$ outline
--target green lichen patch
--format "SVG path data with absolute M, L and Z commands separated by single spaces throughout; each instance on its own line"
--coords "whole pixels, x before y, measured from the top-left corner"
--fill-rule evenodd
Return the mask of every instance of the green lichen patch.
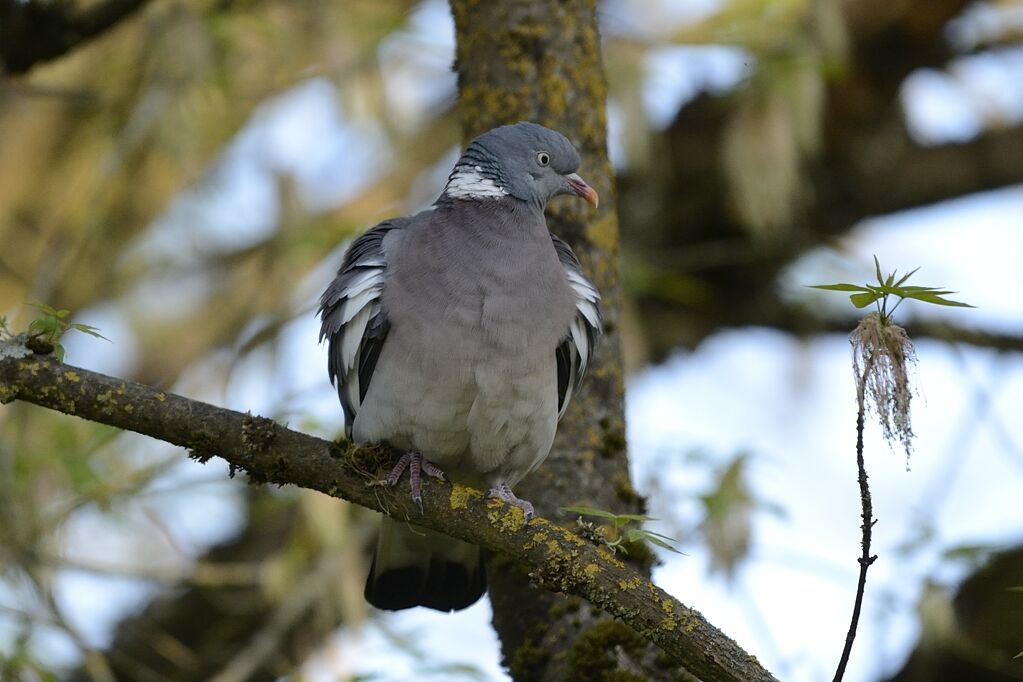
M 345 458 L 352 444 L 346 437 L 342 435 L 335 440 L 331 442 L 328 448 L 328 454 L 335 459 L 341 459 Z
M 216 442 L 209 434 L 203 433 L 197 433 L 191 440 L 189 444 L 188 455 L 191 459 L 204 464 L 216 455 L 215 448 Z
M 572 672 L 571 679 L 625 682 L 645 682 L 646 678 L 640 674 L 620 667 L 620 660 L 637 659 L 642 658 L 646 645 L 644 639 L 633 629 L 619 622 L 610 620 L 600 622 L 589 628 L 580 635 L 569 653 L 569 662 Z
M 536 639 L 527 637 L 523 643 L 507 658 L 506 663 L 512 678 L 516 680 L 523 680 L 540 679 L 551 657 L 549 648 L 544 646 Z
M 600 455 L 606 458 L 612 458 L 625 451 L 626 447 L 626 440 L 623 428 L 613 428 L 605 431 L 600 447 Z
M 356 445 L 350 441 L 343 441 L 343 445 L 339 443 L 336 448 L 332 447 L 331 455 L 343 459 L 346 466 L 368 479 L 375 480 L 377 471 L 385 464 L 394 451 L 380 444 L 366 445 Z
M 272 419 L 247 413 L 243 419 L 242 436 L 242 442 L 251 452 L 265 452 L 277 434 L 277 424 Z
M 0 384 L 0 404 L 7 404 L 17 398 L 18 394 L 18 390 L 13 386 L 6 384 Z
M 567 595 L 562 598 L 554 602 L 549 611 L 552 620 L 556 620 L 566 615 L 578 612 L 583 603 L 582 599 L 573 595 Z
M 631 480 L 627 472 L 623 471 L 614 474 L 611 479 L 615 494 L 618 499 L 631 507 L 640 507 L 645 506 L 645 501 L 643 497 L 639 495 L 632 485 Z

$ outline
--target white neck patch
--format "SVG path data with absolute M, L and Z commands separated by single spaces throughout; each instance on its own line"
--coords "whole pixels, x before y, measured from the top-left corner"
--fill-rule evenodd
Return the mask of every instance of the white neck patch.
M 482 176 L 482 169 L 478 166 L 474 167 L 464 166 L 457 166 L 449 179 L 444 191 L 445 195 L 451 198 L 460 199 L 500 198 L 508 195 L 509 192 L 492 180 Z

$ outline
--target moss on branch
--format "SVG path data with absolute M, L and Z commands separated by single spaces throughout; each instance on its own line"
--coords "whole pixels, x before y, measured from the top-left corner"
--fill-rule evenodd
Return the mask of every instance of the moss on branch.
M 199 402 L 145 385 L 66 365 L 46 356 L 30 355 L 23 357 L 0 356 L 0 395 L 7 400 L 18 399 L 85 419 L 147 435 L 188 449 L 194 458 L 204 461 L 216 454 L 257 481 L 295 485 L 316 490 L 469 541 L 512 558 L 528 567 L 533 580 L 549 589 L 579 595 L 632 628 L 640 636 L 656 644 L 703 680 L 774 680 L 757 662 L 695 611 L 683 605 L 609 552 L 540 517 L 523 529 L 521 510 L 459 485 L 449 485 L 426 479 L 422 490 L 426 515 L 420 516 L 405 488 L 371 486 L 385 451 L 379 447 L 363 447 L 327 441 L 291 430 L 268 419 Z

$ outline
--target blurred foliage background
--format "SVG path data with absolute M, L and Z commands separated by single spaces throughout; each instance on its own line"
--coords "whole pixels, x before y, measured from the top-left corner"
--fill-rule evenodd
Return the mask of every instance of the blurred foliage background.
M 444 2 L 280 0 L 1 1 L 0 12 L 0 310 L 14 330 L 29 324 L 33 301 L 68 309 L 111 339 L 68 338 L 68 361 L 244 410 L 258 411 L 330 438 L 340 431 L 340 416 L 315 349 L 314 303 L 350 236 L 388 216 L 416 209 L 434 199 L 459 148 L 452 31 Z M 844 256 L 870 218 L 1023 183 L 1023 4 L 1017 1 L 869 0 L 607 0 L 599 5 L 609 84 L 612 158 L 618 173 L 627 303 L 624 334 L 627 365 L 633 373 L 714 340 L 726 328 L 768 327 L 802 340 L 851 328 L 848 311 L 790 285 L 796 266 L 813 257 L 819 282 L 854 270 Z M 333 634 L 377 618 L 361 601 L 370 515 L 306 491 L 250 488 L 218 466 L 199 467 L 171 448 L 15 402 L 0 410 L 0 679 L 273 680 L 308 660 L 306 675 L 358 672 Z M 980 573 L 971 579 L 972 600 L 941 584 L 920 600 L 922 638 L 900 679 L 1023 679 L 1023 667 L 1009 660 L 1023 645 L 1022 596 L 1005 592 L 1004 580 L 985 593 Z M 699 514 L 676 525 L 710 550 L 712 570 L 731 575 L 750 559 L 751 518 L 781 512 L 749 491 L 747 452 L 722 462 L 694 454 L 684 460 L 714 481 L 700 496 Z M 988 318 L 910 316 L 912 336 L 989 352 L 1014 364 L 1023 346 L 1023 316 L 996 313 Z M 47 21 L 117 5 L 137 5 L 137 10 L 49 59 Z M 1020 550 L 1004 549 L 984 570 L 1023 584 Z M 421 663 L 434 675 L 488 676 L 473 665 L 434 665 L 424 652 Z M 977 394 L 976 421 L 993 415 L 994 386 Z M 674 492 L 647 480 L 642 488 L 661 509 Z M 385 625 L 392 646 L 415 651 L 414 637 Z M 957 549 L 984 566 L 992 546 Z M 1000 446 L 1023 461 L 1012 434 Z

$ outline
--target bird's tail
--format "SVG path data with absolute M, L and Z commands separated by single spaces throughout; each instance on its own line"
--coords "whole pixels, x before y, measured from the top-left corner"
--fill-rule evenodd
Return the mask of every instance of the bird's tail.
M 481 548 L 434 531 L 413 526 L 384 516 L 382 521 L 373 562 L 365 587 L 365 599 L 378 609 L 397 610 L 421 606 L 443 611 L 463 609 L 475 603 L 487 589 Z

